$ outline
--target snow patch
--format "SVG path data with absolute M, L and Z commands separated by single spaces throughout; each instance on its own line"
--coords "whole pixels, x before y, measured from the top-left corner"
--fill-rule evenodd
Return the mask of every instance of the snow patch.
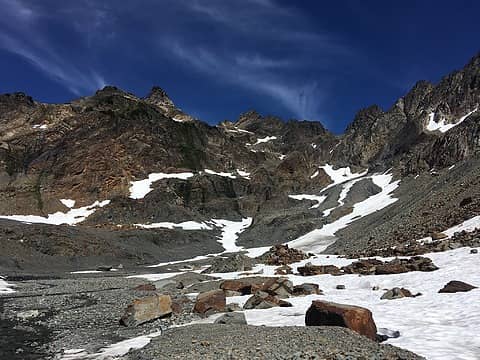
M 171 229 L 177 229 L 175 228 L 186 230 L 212 230 L 212 227 L 208 226 L 206 223 L 202 222 L 188 221 L 179 223 L 167 222 L 163 222 L 148 224 L 135 224 L 135 226 L 148 229 L 162 228 Z
M 325 250 L 327 247 L 335 242 L 335 233 L 339 230 L 344 228 L 354 221 L 382 209 L 398 200 L 392 197 L 392 192 L 399 186 L 400 180 L 392 182 L 393 175 L 389 174 L 375 174 L 370 177 L 375 185 L 379 186 L 382 190 L 378 193 L 358 203 L 354 204 L 352 212 L 331 223 L 324 225 L 321 229 L 316 229 L 292 241 L 288 242 L 289 246 L 301 249 L 307 252 L 312 252 L 319 253 Z
M 211 175 L 215 175 L 219 176 L 226 177 L 233 179 L 236 179 L 236 176 L 231 173 L 223 172 L 217 172 L 209 169 L 205 169 L 204 172 Z
M 61 224 L 73 225 L 77 224 L 85 220 L 89 216 L 93 214 L 97 209 L 105 206 L 109 204 L 111 200 L 105 200 L 100 202 L 96 201 L 90 205 L 74 209 L 75 208 L 71 208 L 67 213 L 61 212 L 57 212 L 53 214 L 49 214 L 45 217 L 34 215 L 16 215 L 0 216 L 0 218 L 28 223 L 41 223 L 55 225 L 63 225 Z
M 251 173 L 241 170 L 237 169 L 236 171 L 239 175 L 240 176 L 246 179 L 250 179 L 250 175 Z
M 309 177 L 312 179 L 318 176 L 319 175 L 319 171 L 317 170 L 316 172 L 315 170 L 315 173 Z
M 474 110 L 461 117 L 457 122 L 453 123 L 447 123 L 445 119 L 440 120 L 442 121 L 436 122 L 434 121 L 435 115 L 434 111 L 428 115 L 428 122 L 425 128 L 429 131 L 437 131 L 437 130 L 443 133 L 444 133 L 460 124 L 467 118 L 472 114 L 478 110 L 478 108 L 475 108 Z
M 73 208 L 76 202 L 75 200 L 67 199 L 60 199 L 60 202 L 65 206 L 69 208 Z
M 212 219 L 212 222 L 216 225 L 222 228 L 222 233 L 218 241 L 223 247 L 225 250 L 225 252 L 234 252 L 241 251 L 244 247 L 237 246 L 236 241 L 240 233 L 241 233 L 252 224 L 252 218 L 248 217 L 250 218 L 245 218 L 240 221 L 233 221 L 221 219 Z
M 0 295 L 5 294 L 7 294 L 15 292 L 12 288 L 14 285 L 11 284 L 7 282 L 0 276 Z
M 278 138 L 275 136 L 267 136 L 263 138 L 258 138 L 255 144 L 253 145 L 257 145 L 261 143 L 265 143 L 276 139 Z
M 323 196 L 303 194 L 298 194 L 300 195 L 288 195 L 288 197 L 297 200 L 307 200 L 316 201 L 317 203 L 311 206 L 311 209 L 316 208 L 318 208 L 323 201 L 327 198 L 327 196 Z
M 320 168 L 324 170 L 326 174 L 330 177 L 333 183 L 322 189 L 322 192 L 332 187 L 347 181 L 360 177 L 364 176 L 368 170 L 360 173 L 352 173 L 350 167 L 339 168 L 335 170 L 332 165 L 326 164 Z
M 143 199 L 148 193 L 152 191 L 151 185 L 156 181 L 163 179 L 169 179 L 173 178 L 177 179 L 186 180 L 189 178 L 194 176 L 194 174 L 190 172 L 186 172 L 184 173 L 153 173 L 149 174 L 147 179 L 136 181 L 131 181 L 130 192 L 130 198 L 135 199 Z
M 48 129 L 48 125 L 44 124 L 35 124 L 37 125 L 33 125 L 32 128 L 35 129 L 45 130 Z

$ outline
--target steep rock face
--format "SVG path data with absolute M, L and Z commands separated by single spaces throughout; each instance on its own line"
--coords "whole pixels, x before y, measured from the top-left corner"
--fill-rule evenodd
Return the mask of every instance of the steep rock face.
M 479 108 L 480 100 L 480 55 L 477 55 L 461 70 L 444 77 L 436 86 L 424 81 L 420 81 L 403 97 L 398 100 L 390 110 L 384 112 L 376 105 L 360 110 L 333 152 L 332 157 L 342 162 L 371 167 L 389 167 L 403 162 L 405 154 L 417 151 L 421 152 L 425 146 L 428 147 L 437 141 L 437 137 L 447 136 L 451 138 L 456 135 L 444 135 L 451 133 L 452 129 L 443 133 L 435 129 L 442 125 L 455 124 L 467 114 Z M 415 171 L 419 168 L 410 168 L 409 171 Z M 419 164 L 421 169 L 426 164 Z

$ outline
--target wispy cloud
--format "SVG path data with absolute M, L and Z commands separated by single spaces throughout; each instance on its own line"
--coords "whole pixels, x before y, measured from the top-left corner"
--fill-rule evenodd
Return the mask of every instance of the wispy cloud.
M 44 32 L 44 23 L 46 15 L 41 9 L 17 0 L 0 0 L 0 6 L 4 13 L 0 20 L 0 48 L 19 56 L 28 61 L 50 78 L 59 83 L 76 95 L 81 95 L 92 91 L 104 86 L 105 82 L 101 75 L 91 68 L 85 67 L 78 68 L 74 61 L 58 54 L 54 45 L 50 43 L 48 36 Z
M 220 76 L 222 80 L 269 96 L 277 100 L 286 108 L 301 119 L 318 119 L 319 115 L 318 108 L 322 98 L 317 82 L 310 82 L 295 84 L 288 82 L 266 70 L 280 66 L 288 66 L 288 62 L 277 62 L 260 58 L 256 55 L 249 57 L 245 54 L 228 58 L 222 58 L 204 48 L 193 48 L 171 40 L 164 44 L 178 59 L 213 78 Z

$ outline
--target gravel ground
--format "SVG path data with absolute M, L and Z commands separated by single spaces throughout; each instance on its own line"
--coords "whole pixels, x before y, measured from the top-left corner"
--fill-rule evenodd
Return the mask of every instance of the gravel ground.
M 177 359 L 333 359 L 337 360 L 358 359 L 384 360 L 393 359 L 423 359 L 408 351 L 399 349 L 389 345 L 378 344 L 347 329 L 335 327 L 260 327 L 253 326 L 201 324 L 167 330 L 164 335 L 154 339 L 145 348 L 130 352 L 121 359 L 126 360 Z

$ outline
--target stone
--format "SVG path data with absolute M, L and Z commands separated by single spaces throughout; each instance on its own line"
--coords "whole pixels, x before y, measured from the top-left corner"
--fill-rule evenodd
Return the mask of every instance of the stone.
M 391 300 L 406 297 L 414 297 L 414 296 L 408 289 L 396 287 L 386 291 L 381 297 L 381 299 Z
M 247 325 L 247 322 L 245 316 L 243 312 L 230 312 L 224 314 L 218 318 L 213 322 L 216 324 L 230 324 L 243 325 Z
M 114 268 L 111 266 L 105 266 L 101 265 L 96 268 L 96 271 L 107 272 L 112 270 Z
M 471 249 L 470 252 L 470 254 L 477 254 L 478 253 L 478 249 Z
M 208 315 L 214 312 L 221 312 L 225 311 L 226 305 L 226 299 L 224 291 L 220 289 L 214 290 L 199 294 L 197 297 L 193 310 L 195 312 L 204 315 Z
M 252 259 L 242 254 L 233 254 L 226 258 L 220 257 L 215 258 L 211 266 L 203 271 L 202 273 L 216 273 L 239 272 L 248 271 L 252 270 Z
M 271 278 L 264 283 L 259 289 L 259 290 L 280 298 L 286 298 L 290 296 L 293 292 L 293 285 L 291 281 L 286 278 Z M 252 287 L 253 290 L 256 287 Z
M 120 320 L 120 323 L 126 326 L 135 326 L 172 314 L 172 301 L 169 295 L 156 294 L 151 296 L 135 299 L 126 309 L 124 314 Z
M 345 285 L 341 284 L 337 285 L 336 284 L 336 289 L 339 290 L 344 290 L 346 288 Z
M 16 317 L 19 319 L 23 321 L 24 321 L 38 317 L 41 314 L 40 311 L 35 309 L 36 310 L 28 310 L 16 313 Z
M 163 279 L 161 280 L 160 280 L 153 282 L 153 287 L 154 285 L 157 290 L 160 290 L 170 285 L 175 287 L 176 283 L 174 280 L 168 279 Z
M 135 287 L 134 290 L 139 291 L 154 291 L 156 290 L 156 286 L 153 284 L 142 284 Z
M 290 307 L 292 306 L 289 302 L 282 300 L 277 297 L 262 291 L 258 291 L 250 297 L 244 305 L 242 309 L 267 309 L 273 307 Z
M 301 276 L 309 276 L 326 274 L 339 275 L 341 274 L 341 269 L 333 265 L 312 265 L 311 263 L 307 263 L 302 267 L 298 267 L 297 270 Z
M 294 296 L 313 295 L 322 295 L 323 293 L 319 288 L 319 284 L 309 283 L 302 283 L 304 284 L 294 286 L 293 289 L 293 294 Z
M 242 309 L 242 307 L 237 303 L 230 303 L 226 305 L 226 311 L 228 312 L 241 311 Z
M 287 245 L 276 245 L 271 248 L 264 254 L 258 257 L 257 259 L 262 262 L 268 265 L 286 265 L 301 261 L 310 257 L 309 255 L 300 250 L 295 249 L 291 248 Z
M 275 270 L 275 275 L 284 275 L 293 274 L 293 270 L 290 266 L 286 265 L 283 265 L 279 267 Z
M 237 293 L 240 295 L 246 295 L 251 294 L 252 286 L 252 284 L 247 283 L 241 280 L 226 280 L 221 283 L 220 288 L 226 292 L 228 291 L 232 291 Z
M 454 280 L 447 283 L 443 288 L 438 291 L 440 293 L 449 293 L 466 292 L 470 291 L 476 288 L 478 288 L 477 287 L 464 282 Z
M 173 313 L 178 314 L 182 313 L 183 310 L 187 307 L 191 308 L 193 304 L 192 303 L 192 302 L 187 296 L 183 295 L 176 295 L 172 300 L 172 305 L 171 305 Z
M 349 328 L 349 329 L 369 338 L 372 340 L 376 340 L 376 331 L 377 329 L 370 310 L 362 307 L 324 301 L 314 300 L 307 311 L 305 317 L 305 322 L 306 326 L 337 326 Z
M 441 232 L 435 232 L 431 234 L 432 241 L 433 239 L 434 241 L 444 239 L 448 237 L 447 235 Z

